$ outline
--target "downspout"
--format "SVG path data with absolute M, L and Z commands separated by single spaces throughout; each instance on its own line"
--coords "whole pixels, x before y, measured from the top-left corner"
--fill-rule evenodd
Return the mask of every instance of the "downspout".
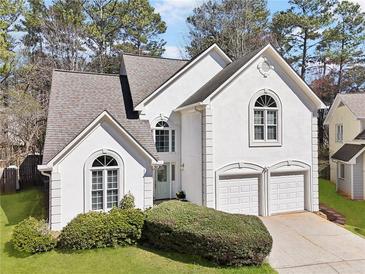
M 40 173 L 44 176 L 48 177 L 49 183 L 48 181 L 49 186 L 48 193 L 49 197 L 48 195 L 48 228 L 51 229 L 51 219 L 50 221 L 51 215 L 51 209 L 50 198 L 51 194 L 50 196 L 51 186 L 51 170 L 49 171 L 41 171 L 40 169 Z

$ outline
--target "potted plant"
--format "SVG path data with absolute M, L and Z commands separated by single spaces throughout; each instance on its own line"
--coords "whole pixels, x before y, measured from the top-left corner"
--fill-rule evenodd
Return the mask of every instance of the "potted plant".
M 176 194 L 177 199 L 181 200 L 186 201 L 186 195 L 184 191 L 182 189 L 180 192 L 179 190 Z

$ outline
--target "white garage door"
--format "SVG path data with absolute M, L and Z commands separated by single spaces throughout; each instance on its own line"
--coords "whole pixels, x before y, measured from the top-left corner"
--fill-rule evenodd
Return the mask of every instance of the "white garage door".
M 254 215 L 258 215 L 259 211 L 258 208 L 258 177 L 248 177 L 250 178 L 228 179 L 218 181 L 217 194 L 217 209 L 225 212 L 232 213 L 247 214 Z
M 271 176 L 270 181 L 270 213 L 278 213 L 294 211 L 300 211 L 304 210 L 304 174 L 287 175 Z

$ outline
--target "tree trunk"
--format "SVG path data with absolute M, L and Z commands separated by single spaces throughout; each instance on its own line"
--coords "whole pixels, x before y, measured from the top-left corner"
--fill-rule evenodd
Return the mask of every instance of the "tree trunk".
M 301 72 L 301 76 L 304 80 L 305 79 L 306 67 L 307 50 L 307 39 L 308 34 L 307 33 L 307 29 L 305 29 L 304 32 L 303 48 L 302 55 L 302 61 Z

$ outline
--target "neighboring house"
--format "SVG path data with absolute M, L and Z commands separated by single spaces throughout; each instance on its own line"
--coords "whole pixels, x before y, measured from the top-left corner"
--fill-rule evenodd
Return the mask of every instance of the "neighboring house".
M 337 191 L 342 193 L 353 199 L 365 199 L 365 93 L 355 93 L 353 94 L 341 94 L 337 95 L 331 108 L 325 120 L 325 125 L 329 125 L 329 144 L 330 166 L 330 177 L 331 181 L 336 182 Z
M 156 199 L 174 198 L 177 191 L 184 190 L 187 199 L 192 202 L 227 212 L 267 216 L 272 214 L 304 210 L 318 211 L 317 109 L 325 107 L 308 86 L 294 71 L 270 44 L 234 62 L 216 45 L 212 46 L 190 61 L 127 55 L 123 56 L 120 75 L 112 75 L 54 70 L 53 75 L 43 162 L 39 169 L 50 178 L 50 223 L 52 229 L 60 229 L 79 213 L 95 210 L 108 210 L 117 204 L 125 193 L 132 192 L 139 208 L 150 208 Z

